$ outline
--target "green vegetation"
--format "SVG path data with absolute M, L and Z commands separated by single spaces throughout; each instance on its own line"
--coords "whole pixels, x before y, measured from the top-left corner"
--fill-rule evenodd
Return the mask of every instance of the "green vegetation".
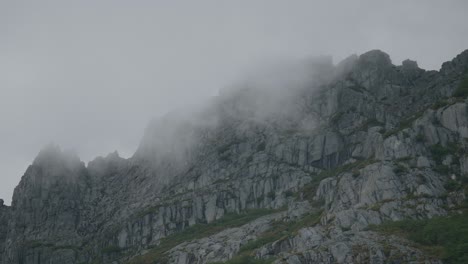
M 385 124 L 381 122 L 374 118 L 370 119 L 369 119 L 362 124 L 357 130 L 362 131 L 367 131 L 369 128 L 377 126 L 384 126 Z
M 394 173 L 398 175 L 402 175 L 408 172 L 408 168 L 405 166 L 399 163 L 397 163 L 393 170 Z
M 154 207 L 149 207 L 137 213 L 133 216 L 134 219 L 138 219 L 143 217 L 149 214 L 152 214 L 157 213 L 160 207 L 161 206 L 152 206 Z
M 345 113 L 343 112 L 338 112 L 336 113 L 332 116 L 331 117 L 330 122 L 333 123 L 337 123 L 340 119 Z
M 311 182 L 308 183 L 303 186 L 296 194 L 296 198 L 298 198 L 301 193 L 304 200 L 308 200 L 312 202 L 318 187 L 321 181 L 327 177 L 323 174 L 318 174 L 320 175 L 314 175 L 312 178 Z
M 465 98 L 468 96 L 468 75 L 465 75 L 465 76 L 462 80 L 457 88 L 454 92 L 453 95 L 454 97 Z
M 273 226 L 267 231 L 263 233 L 255 240 L 250 241 L 246 244 L 240 248 L 239 254 L 228 261 L 223 263 L 230 264 L 242 264 L 246 263 L 259 264 L 265 264 L 272 263 L 275 259 L 255 259 L 255 251 L 263 246 L 278 240 L 280 240 L 297 235 L 297 233 L 301 228 L 308 227 L 316 225 L 319 221 L 321 216 L 321 211 L 316 213 L 308 214 L 299 220 L 295 222 L 288 222 L 280 221 L 273 223 Z
M 353 178 L 356 178 L 360 176 L 360 171 L 357 169 L 353 169 L 352 174 Z
M 106 247 L 102 249 L 102 253 L 107 254 L 118 253 L 122 251 L 124 249 L 122 249 L 117 246 L 110 246 Z
M 209 224 L 199 224 L 189 227 L 178 233 L 174 234 L 162 239 L 159 245 L 151 250 L 146 254 L 135 258 L 128 263 L 134 264 L 148 264 L 157 261 L 160 263 L 167 263 L 168 259 L 167 258 L 166 252 L 172 248 L 184 242 L 209 236 L 228 228 L 239 227 L 262 216 L 280 211 L 279 210 L 261 209 L 253 209 L 240 214 L 231 213 L 226 215 L 221 219 L 215 221 Z
M 447 183 L 444 184 L 444 188 L 448 191 L 450 192 L 455 191 L 462 189 L 463 185 L 455 180 L 450 179 Z
M 267 197 L 271 199 L 272 200 L 274 200 L 276 197 L 276 193 L 273 191 L 271 191 L 267 193 Z
M 435 160 L 437 165 L 435 166 L 434 170 L 439 173 L 443 174 L 447 174 L 450 172 L 450 168 L 446 165 L 442 164 L 443 159 L 448 155 L 454 155 L 455 157 L 459 154 L 460 154 L 461 149 L 460 148 L 457 144 L 453 143 L 450 143 L 445 147 L 439 144 L 433 145 L 430 147 L 430 151 L 434 160 Z M 457 161 L 456 157 L 453 162 L 457 162 Z
M 399 162 L 407 162 L 413 159 L 412 158 L 411 156 L 403 156 L 405 157 L 397 158 L 396 161 Z
M 430 151 L 436 163 L 442 163 L 443 158 L 447 155 L 450 154 L 450 150 L 447 148 L 439 144 L 435 144 L 437 145 L 433 145 L 430 147 Z
M 321 212 L 309 214 L 299 220 L 295 222 L 289 222 L 279 221 L 274 223 L 272 228 L 268 231 L 259 236 L 256 240 L 249 241 L 249 242 L 240 248 L 240 253 L 251 252 L 269 243 L 297 235 L 297 233 L 301 228 L 308 227 L 316 225 L 319 221 L 321 216 Z
M 260 204 L 264 201 L 265 197 L 266 196 L 262 195 L 256 198 L 257 204 Z
M 225 262 L 214 262 L 210 264 L 269 264 L 273 262 L 275 260 L 273 259 L 256 259 L 252 256 L 244 255 L 242 256 L 236 257 L 232 259 Z
M 407 128 L 411 127 L 412 123 L 419 118 L 424 114 L 424 110 L 423 110 L 416 113 L 410 117 L 401 121 L 399 124 L 399 127 L 396 128 L 391 130 L 384 133 L 383 137 L 386 138 L 387 138 Z
M 448 175 L 450 172 L 450 167 L 446 165 L 443 165 L 439 164 L 434 167 L 434 171 L 438 172 L 440 174 L 444 175 Z
M 464 208 L 468 208 L 468 175 L 466 174 L 462 174 L 464 175 L 461 175 L 456 178 L 451 178 L 444 184 L 444 188 L 449 192 L 459 191 L 463 191 L 465 194 L 466 198 L 463 204 L 457 206 L 457 209 Z M 447 169 L 449 172 L 448 166 L 444 166 L 448 168 Z M 440 167 L 439 165 L 435 168 Z M 443 166 L 445 165 L 440 165 Z
M 329 170 L 322 171 L 319 175 L 320 176 L 318 177 L 323 179 L 329 177 L 336 176 L 342 173 L 351 171 L 354 169 L 361 169 L 373 163 L 375 163 L 375 160 L 371 159 L 366 159 L 368 160 L 360 160 L 353 163 L 346 164 L 333 169 Z
M 431 106 L 431 109 L 436 110 L 440 108 L 444 107 L 450 104 L 448 100 L 444 99 L 443 99 L 439 101 L 438 101 Z
M 53 250 L 51 251 L 60 250 L 67 250 L 65 249 L 77 250 L 81 248 L 79 246 L 69 245 L 57 245 L 53 243 L 50 243 L 37 240 L 28 240 L 30 241 L 25 241 L 23 244 L 24 247 L 33 249 L 35 248 L 39 248 L 43 247 L 44 248 L 49 248 Z
M 48 247 L 52 247 L 55 245 L 53 244 L 44 242 L 37 240 L 29 240 L 31 241 L 26 241 L 24 242 L 24 246 L 28 248 Z
M 462 214 L 445 217 L 436 217 L 431 219 L 417 220 L 406 220 L 393 222 L 389 222 L 376 226 L 371 226 L 370 229 L 387 234 L 392 234 L 402 236 L 419 244 L 421 250 L 425 251 L 434 256 L 440 258 L 447 263 L 468 263 L 468 212 Z
M 292 190 L 288 190 L 284 192 L 286 198 L 287 197 L 288 198 L 289 197 L 293 197 L 294 196 L 294 192 Z
M 352 172 L 353 177 L 358 177 L 360 174 L 359 170 L 373 163 L 375 163 L 375 159 L 365 159 L 367 160 L 362 160 L 352 163 L 343 165 L 333 169 L 321 171 L 318 175 L 313 175 L 311 182 L 305 184 L 302 188 L 297 194 L 298 196 L 301 192 L 304 200 L 308 200 L 312 202 L 315 195 L 318 187 L 321 181 L 326 178 L 333 177 L 345 172 Z
M 53 248 L 54 252 L 56 250 L 80 250 L 83 248 L 72 245 L 62 245 L 60 246 L 54 246 Z

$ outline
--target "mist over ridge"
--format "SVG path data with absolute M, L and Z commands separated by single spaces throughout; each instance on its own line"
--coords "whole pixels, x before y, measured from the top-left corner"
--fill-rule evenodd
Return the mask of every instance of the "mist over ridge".
M 136 151 L 129 159 L 146 159 L 156 167 L 164 163 L 175 163 L 170 166 L 183 168 L 189 161 L 193 151 L 207 143 L 204 139 L 210 138 L 223 124 L 234 122 L 240 126 L 230 127 L 240 133 L 250 129 L 254 126 L 260 126 L 283 130 L 293 129 L 306 133 L 313 133 L 324 120 L 320 120 L 320 108 L 314 107 L 314 99 L 320 89 L 324 89 L 334 82 L 342 80 L 356 66 L 369 64 L 371 68 L 386 67 L 396 67 L 392 62 L 389 55 L 379 50 L 372 50 L 359 56 L 355 54 L 351 55 L 339 62 L 333 63 L 332 56 L 318 56 L 301 59 L 271 59 L 268 64 L 258 65 L 229 85 L 219 90 L 217 95 L 187 106 L 173 110 L 159 117 L 154 117 L 147 126 L 143 136 Z M 44 147 L 45 151 L 61 152 L 59 144 L 50 143 Z M 77 158 L 76 151 L 65 149 L 64 156 Z M 417 62 L 406 59 L 399 67 L 403 67 L 405 63 L 414 63 L 416 69 L 424 71 L 417 66 Z M 117 150 L 106 155 L 120 157 Z M 88 162 L 102 158 L 97 156 Z
M 402 1 L 382 3 L 366 0 L 349 1 L 338 3 L 299 0 L 292 3 L 280 1 L 267 1 L 220 3 L 209 0 L 194 3 L 105 1 L 100 3 L 89 1 L 71 3 L 54 0 L 48 0 L 44 4 L 31 1 L 9 1 L 0 3 L 0 33 L 4 40 L 0 44 L 0 85 L 1 89 L 0 106 L 0 144 L 4 149 L 0 156 L 3 161 L 3 183 L 0 187 L 0 196 L 9 203 L 14 188 L 38 151 L 45 143 L 53 141 L 65 148 L 75 149 L 83 160 L 88 161 L 117 149 L 122 157 L 131 157 L 136 150 L 148 121 L 155 116 L 160 117 L 172 109 L 179 109 L 216 95 L 219 88 L 227 86 L 250 72 L 249 68 L 256 64 L 268 64 L 271 57 L 302 59 L 312 55 L 331 54 L 339 61 L 354 53 L 359 54 L 375 48 L 389 52 L 396 63 L 408 58 L 415 58 L 424 69 L 437 70 L 442 62 L 456 55 L 468 45 L 468 38 L 464 24 L 466 1 L 455 1 L 448 4 L 438 1 Z
M 123 158 L 116 152 L 91 160 L 86 167 L 74 151 L 63 151 L 56 144 L 50 144 L 40 151 L 15 189 L 11 206 L 0 205 L 0 260 L 6 264 L 73 263 L 183 263 L 187 264 L 237 261 L 250 262 L 256 259 L 285 261 L 290 264 L 342 262 L 346 259 L 359 263 L 374 256 L 372 263 L 382 263 L 389 259 L 426 261 L 464 258 L 466 253 L 459 251 L 434 256 L 409 241 L 407 237 L 390 236 L 378 230 L 390 222 L 413 221 L 423 225 L 442 220 L 460 219 L 450 230 L 462 227 L 467 214 L 463 208 L 467 196 L 468 150 L 468 49 L 443 64 L 440 71 L 427 71 L 419 67 L 416 61 L 404 60 L 401 65 L 394 65 L 388 54 L 379 50 L 372 50 L 358 56 L 352 55 L 335 65 L 326 57 L 271 64 L 220 91 L 218 95 L 197 106 L 174 111 L 150 122 L 135 154 L 129 158 Z M 396 249 L 384 254 L 390 244 Z M 430 242 L 447 250 L 447 245 Z M 335 250 L 338 245 L 347 250 Z
M 370 0 L 330 1 L 310 0 L 198 1 L 54 0 L 18 0 L 0 3 L 0 264 L 277 264 L 414 263 L 437 264 L 468 263 L 468 23 L 468 1 L 413 0 L 378 1 Z

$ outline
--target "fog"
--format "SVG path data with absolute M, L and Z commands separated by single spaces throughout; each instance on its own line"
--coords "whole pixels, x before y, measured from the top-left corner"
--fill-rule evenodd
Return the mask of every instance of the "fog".
M 95 1 L 15 1 L 0 1 L 0 195 L 9 205 L 13 191 L 23 173 L 42 147 L 52 141 L 65 148 L 74 149 L 84 162 L 116 150 L 125 158 L 133 155 L 149 121 L 177 109 L 182 109 L 208 101 L 222 89 L 247 78 L 252 70 L 287 61 L 301 60 L 320 55 L 332 55 L 335 63 L 352 54 L 358 54 L 377 48 L 389 53 L 395 65 L 407 58 L 416 59 L 421 68 L 438 70 L 442 62 L 449 60 L 468 47 L 467 1 L 271 1 L 125 1 L 121 0 Z M 272 82 L 267 78 L 262 81 Z
M 204 158 L 213 152 L 213 147 L 219 150 L 221 144 L 225 144 L 226 139 L 237 140 L 260 130 L 277 131 L 296 131 L 309 134 L 318 126 L 318 112 L 312 110 L 316 94 L 323 85 L 342 75 L 342 67 L 334 67 L 331 57 L 311 57 L 304 60 L 277 60 L 256 69 L 250 69 L 249 73 L 230 85 L 221 89 L 217 95 L 187 107 L 175 110 L 161 117 L 153 119 L 145 130 L 145 134 L 133 158 L 144 162 L 151 167 L 156 170 L 155 176 L 159 180 L 158 184 L 168 183 L 174 176 L 181 175 L 196 163 L 198 158 Z M 357 56 L 353 56 L 351 64 L 357 62 Z

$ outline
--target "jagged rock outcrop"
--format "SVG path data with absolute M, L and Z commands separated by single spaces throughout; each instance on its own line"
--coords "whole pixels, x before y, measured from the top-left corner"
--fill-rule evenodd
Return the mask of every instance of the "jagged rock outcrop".
M 174 114 L 150 124 L 138 149 L 131 159 L 122 159 L 116 152 L 96 159 L 85 166 L 74 153 L 64 152 L 52 145 L 45 147 L 27 170 L 15 191 L 11 208 L 0 204 L 0 263 L 151 263 L 151 253 L 164 254 L 160 261 L 185 264 L 224 261 L 241 256 L 247 247 L 256 258 L 273 258 L 278 263 L 374 263 L 419 261 L 429 263 L 440 263 L 402 238 L 383 236 L 365 228 L 390 220 L 430 218 L 454 212 L 467 196 L 461 189 L 449 189 L 447 184 L 458 182 L 468 171 L 467 141 L 468 135 L 468 115 L 466 98 L 452 96 L 468 70 L 468 50 L 442 65 L 441 71 L 424 71 L 414 61 L 406 60 L 399 66 L 394 66 L 387 54 L 377 49 L 358 56 L 354 55 L 335 66 L 327 58 L 297 65 L 292 76 L 280 71 L 267 82 L 279 84 L 271 88 L 263 81 L 243 83 L 239 89 L 225 90 L 207 107 L 189 115 Z M 224 219 L 257 209 L 272 210 L 270 214 L 246 223 L 239 220 L 234 226 L 194 239 L 187 238 L 174 245 L 165 242 L 198 226 L 218 228 Z M 281 229 L 284 234 L 280 237 L 268 236 L 271 229 Z M 321 212 L 317 221 L 309 219 L 312 212 Z M 258 240 L 264 243 L 253 248 L 251 242 Z
M 5 240 L 8 230 L 8 224 L 10 217 L 10 208 L 4 205 L 4 200 L 0 198 L 0 260 L 3 259 L 3 255 L 5 248 Z

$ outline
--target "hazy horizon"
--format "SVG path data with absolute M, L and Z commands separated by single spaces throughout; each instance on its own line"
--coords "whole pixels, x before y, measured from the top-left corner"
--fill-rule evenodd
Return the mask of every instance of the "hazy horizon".
M 199 104 L 218 94 L 219 90 L 241 79 L 254 69 L 285 59 L 304 59 L 315 56 L 331 55 L 336 63 L 352 54 L 360 54 L 373 49 L 379 49 L 389 54 L 394 64 L 399 65 L 406 59 L 416 60 L 421 68 L 438 71 L 443 62 L 451 60 L 468 47 L 467 1 L 410 1 L 377 2 L 369 1 L 333 1 L 238 1 L 234 2 L 204 1 L 191 2 L 127 1 L 81 1 L 72 3 L 63 1 L 7 1 L 0 3 L 0 58 L 0 144 L 2 148 L 0 154 L 1 174 L 0 197 L 9 205 L 15 187 L 26 169 L 42 147 L 53 141 L 64 149 L 74 149 L 85 162 L 117 150 L 122 157 L 129 157 L 134 153 L 146 127 L 151 119 L 188 105 Z

